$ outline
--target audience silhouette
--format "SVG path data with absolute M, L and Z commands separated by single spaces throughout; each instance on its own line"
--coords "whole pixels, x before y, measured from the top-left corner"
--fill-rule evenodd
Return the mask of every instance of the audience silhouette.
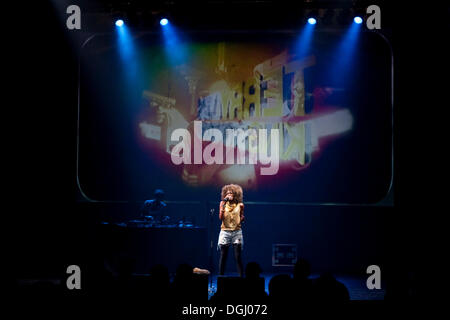
M 326 272 L 317 279 L 314 282 L 312 295 L 311 295 L 314 301 L 318 301 L 322 303 L 326 303 L 330 302 L 334 303 L 337 302 L 339 303 L 348 301 L 350 298 L 348 290 L 343 283 L 336 280 L 334 276 L 330 273 Z
M 309 262 L 304 259 L 299 259 L 295 265 L 292 274 L 278 274 L 269 279 L 268 294 L 265 289 L 265 279 L 261 275 L 263 271 L 257 262 L 249 262 L 245 269 L 245 277 L 223 277 L 227 280 L 218 278 L 218 289 L 208 302 L 208 280 L 210 275 L 206 273 L 198 274 L 190 264 L 179 264 L 172 281 L 167 267 L 159 264 L 153 266 L 147 275 L 133 275 L 135 261 L 124 257 L 117 265 L 116 269 L 112 270 L 104 261 L 100 264 L 98 259 L 95 265 L 89 267 L 90 273 L 87 281 L 92 281 L 96 285 L 87 285 L 88 292 L 131 296 L 137 298 L 136 302 L 141 302 L 147 305 L 166 305 L 170 303 L 180 304 L 193 303 L 219 303 L 230 302 L 268 304 L 272 305 L 275 311 L 290 311 L 301 306 L 306 306 L 311 302 L 326 303 L 331 302 L 341 303 L 349 300 L 349 292 L 343 283 L 337 281 L 333 275 L 327 272 L 315 279 L 310 278 L 311 272 Z M 40 289 L 44 289 L 48 292 L 54 292 L 58 291 L 47 282 L 40 282 L 23 292 L 28 293 L 36 292 Z
M 313 288 L 313 281 L 309 278 L 311 273 L 310 270 L 310 263 L 305 259 L 301 258 L 297 260 L 297 261 L 294 267 L 293 278 L 294 285 L 295 289 L 295 298 L 296 302 L 302 305 L 306 304 L 312 300 Z
M 260 266 L 257 262 L 250 262 L 246 265 L 245 272 L 245 279 L 244 277 L 245 285 L 245 300 L 248 302 L 257 302 L 261 303 L 267 300 L 268 296 L 265 290 L 265 279 L 259 275 L 263 272 Z

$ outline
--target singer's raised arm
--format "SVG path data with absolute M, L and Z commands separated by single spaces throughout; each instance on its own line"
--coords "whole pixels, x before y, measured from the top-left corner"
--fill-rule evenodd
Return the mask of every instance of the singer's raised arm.
M 225 202 L 223 201 L 220 202 L 219 215 L 219 219 L 222 220 L 223 220 L 223 215 L 225 210 L 224 207 Z

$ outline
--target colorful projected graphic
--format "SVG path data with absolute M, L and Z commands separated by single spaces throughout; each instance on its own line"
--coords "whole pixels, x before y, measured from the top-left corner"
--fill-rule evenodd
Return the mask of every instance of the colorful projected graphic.
M 172 135 L 180 129 L 186 129 L 188 134 L 181 138 L 183 160 L 168 162 L 167 166 L 183 166 L 181 178 L 189 185 L 221 185 L 225 183 L 238 183 L 247 188 L 257 187 L 258 175 L 273 175 L 275 179 L 279 170 L 287 170 L 297 174 L 299 170 L 305 169 L 319 155 L 325 138 L 338 137 L 352 129 L 353 119 L 351 112 L 344 106 L 327 106 L 321 104 L 321 100 L 336 88 L 319 88 L 314 92 L 305 92 L 304 70 L 316 63 L 314 55 L 300 58 L 286 50 L 274 53 L 273 48 L 254 45 L 221 42 L 216 44 L 198 45 L 189 48 L 189 61 L 179 65 L 160 65 L 159 76 L 154 77 L 152 83 L 167 84 L 167 74 L 185 80 L 174 83 L 170 90 L 159 85 L 152 85 L 141 93 L 148 109 L 156 109 L 156 115 L 145 110 L 138 125 L 141 138 L 158 141 L 157 146 L 169 153 L 180 143 L 179 136 L 172 140 Z M 271 134 L 276 130 L 277 135 L 275 140 Z M 144 143 L 142 148 L 151 148 Z M 267 132 L 263 136 L 258 132 Z
M 239 183 L 246 191 L 246 201 L 267 201 L 305 203 L 376 203 L 385 197 L 391 184 L 392 146 L 390 74 L 390 52 L 382 38 L 372 34 L 352 34 L 316 33 L 311 28 L 297 34 L 187 35 L 167 29 L 161 34 L 134 35 L 126 30 L 107 36 L 97 36 L 83 48 L 80 72 L 80 101 L 78 179 L 83 196 L 88 199 L 111 201 L 145 200 L 155 189 L 164 189 L 169 200 L 197 200 L 205 198 L 216 199 L 218 188 L 229 183 Z

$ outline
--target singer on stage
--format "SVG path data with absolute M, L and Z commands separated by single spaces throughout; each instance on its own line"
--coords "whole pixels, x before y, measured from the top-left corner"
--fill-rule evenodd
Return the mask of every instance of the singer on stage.
M 243 190 L 239 185 L 233 184 L 223 186 L 221 193 L 221 197 L 222 201 L 220 203 L 219 217 L 222 222 L 218 242 L 218 250 L 220 247 L 219 272 L 220 275 L 224 275 L 228 252 L 231 245 L 233 246 L 238 272 L 241 277 L 243 276 L 243 266 L 241 254 L 243 246 L 243 237 L 241 225 L 244 220 Z

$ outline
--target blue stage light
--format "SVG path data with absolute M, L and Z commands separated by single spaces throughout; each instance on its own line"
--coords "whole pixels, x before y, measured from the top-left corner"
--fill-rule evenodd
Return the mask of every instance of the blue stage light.
M 342 36 L 336 48 L 336 51 L 331 58 L 333 62 L 333 67 L 329 69 L 330 75 L 329 81 L 335 86 L 346 86 L 349 79 L 347 76 L 351 74 L 351 70 L 353 70 L 358 62 L 358 48 L 359 36 L 362 32 L 361 25 L 355 21 L 354 23 L 350 23 L 346 32 Z
M 316 22 L 317 22 L 315 18 L 309 18 L 308 21 L 308 23 L 312 25 L 316 24 Z
M 124 21 L 120 19 L 116 21 L 115 24 L 115 25 L 119 27 L 123 26 L 124 22 Z
M 357 16 L 354 18 L 354 22 L 358 24 L 360 24 L 364 21 L 363 20 L 361 17 Z
M 160 20 L 160 24 L 163 26 L 167 25 L 169 23 L 168 19 L 164 18 Z

